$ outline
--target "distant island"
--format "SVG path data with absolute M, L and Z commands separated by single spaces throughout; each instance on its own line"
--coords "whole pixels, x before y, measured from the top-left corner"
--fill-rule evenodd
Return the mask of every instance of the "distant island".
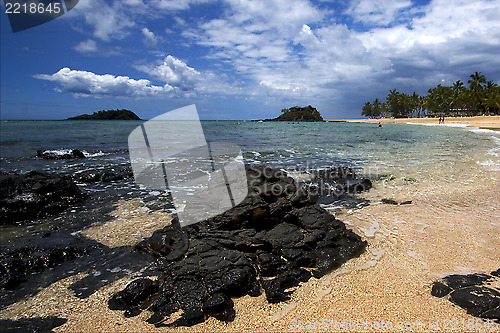
M 135 113 L 129 110 L 123 109 L 118 109 L 116 110 L 103 110 L 95 112 L 91 115 L 87 114 L 84 114 L 69 118 L 66 120 L 143 120 L 138 117 Z
M 310 122 L 323 122 L 324 120 L 316 108 L 309 105 L 305 107 L 293 106 L 295 107 L 287 108 L 281 110 L 282 114 L 278 117 L 273 119 L 266 119 L 263 121 L 287 121 Z

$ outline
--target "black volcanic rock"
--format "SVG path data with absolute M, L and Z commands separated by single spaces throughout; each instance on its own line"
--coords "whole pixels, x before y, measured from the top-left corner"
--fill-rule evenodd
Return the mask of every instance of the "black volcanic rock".
M 0 289 L 14 290 L 20 283 L 26 280 L 31 273 L 39 273 L 49 268 L 52 268 L 64 262 L 87 254 L 90 249 L 99 245 L 95 244 L 89 245 L 89 243 L 81 239 L 62 233 L 48 233 L 37 239 L 21 244 L 10 250 L 0 249 Z
M 133 177 L 133 173 L 131 167 L 115 167 L 115 168 L 87 170 L 85 171 L 74 173 L 71 177 L 73 180 L 79 183 L 86 183 L 107 182 L 116 181 L 131 178 Z
M 144 301 L 152 294 L 157 291 L 157 284 L 153 281 L 147 278 L 141 278 L 135 280 L 128 285 L 125 289 L 113 295 L 112 299 L 109 301 L 109 305 L 110 309 L 117 310 L 126 310 L 129 306 L 138 304 Z
M 73 181 L 67 177 L 52 173 L 33 171 L 26 174 L 8 173 L 0 173 L 0 223 L 5 224 L 29 220 L 60 212 L 82 201 L 89 196 L 83 193 Z
M 51 317 L 35 318 L 24 318 L 16 320 L 4 319 L 6 320 L 0 320 L 0 326 L 3 332 L 15 333 L 26 332 L 54 332 L 53 328 L 59 327 L 67 322 L 67 319 L 50 316 Z
M 220 320 L 231 321 L 236 316 L 231 298 L 246 295 L 257 296 L 264 292 L 269 303 L 287 300 L 299 284 L 309 280 L 312 275 L 318 278 L 332 271 L 348 260 L 363 252 L 367 244 L 332 215 L 315 204 L 318 196 L 298 186 L 285 172 L 260 166 L 246 167 L 250 193 L 241 203 L 232 209 L 207 220 L 182 228 L 175 218 L 173 224 L 155 232 L 152 236 L 135 246 L 138 251 L 149 253 L 156 258 L 158 268 L 163 274 L 155 281 L 134 281 L 108 301 L 110 308 L 126 310 L 125 316 L 138 314 L 145 308 L 155 313 L 147 321 L 161 327 L 165 319 L 179 310 L 183 311 L 182 317 L 170 325 L 175 326 L 184 325 L 191 326 L 212 316 Z
M 452 290 L 451 288 L 444 284 L 440 282 L 435 282 L 433 285 L 431 292 L 431 295 L 437 297 L 441 298 L 449 294 Z
M 435 282 L 432 289 L 431 294 L 437 297 L 443 297 L 449 294 L 449 300 L 455 304 L 467 310 L 467 313 L 473 316 L 491 320 L 500 321 L 500 291 L 490 285 L 495 282 L 500 282 L 500 277 L 498 273 L 500 270 L 496 270 L 490 274 L 478 274 L 460 275 L 456 274 L 447 276 L 443 278 L 443 282 Z
M 142 120 L 135 113 L 129 110 L 123 109 L 118 109 L 116 110 L 104 110 L 96 112 L 90 115 L 88 114 L 79 115 L 71 118 L 67 118 L 67 120 Z

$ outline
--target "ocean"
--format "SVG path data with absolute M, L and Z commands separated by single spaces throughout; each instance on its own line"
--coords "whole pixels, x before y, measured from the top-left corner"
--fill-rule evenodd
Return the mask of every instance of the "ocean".
M 381 127 L 368 123 L 327 122 L 319 123 L 239 121 L 202 121 L 202 128 L 208 142 L 228 142 L 240 146 L 246 164 L 262 164 L 286 170 L 290 175 L 298 180 L 307 180 L 311 170 L 340 166 L 350 167 L 360 176 L 371 179 L 374 187 L 366 198 L 375 202 L 382 197 L 395 198 L 405 191 L 424 189 L 430 191 L 444 187 L 452 181 L 458 184 L 468 184 L 484 172 L 500 170 L 500 133 L 471 127 L 447 125 L 385 124 Z M 21 121 L 9 120 L 0 122 L 0 171 L 24 173 L 34 170 L 58 173 L 70 176 L 91 170 L 122 170 L 130 166 L 128 146 L 128 135 L 143 121 Z M 170 211 L 174 206 L 164 203 L 170 200 L 167 193 L 138 186 L 132 177 L 112 182 L 77 183 L 83 191 L 105 201 L 101 202 L 94 200 L 94 205 L 108 205 L 119 199 L 145 198 Z M 83 152 L 87 158 L 78 159 L 48 160 L 37 157 L 37 150 L 62 153 L 71 149 L 77 149 Z M 4 231 L 4 238 L 10 235 Z
M 385 124 L 380 129 L 376 124 L 331 122 L 319 123 L 267 122 L 243 121 L 202 121 L 202 126 L 208 142 L 230 142 L 240 146 L 245 162 L 249 164 L 261 163 L 291 171 L 306 171 L 312 168 L 322 168 L 341 165 L 351 167 L 359 173 L 374 177 L 390 175 L 396 178 L 411 178 L 419 181 L 456 176 L 465 170 L 479 172 L 483 170 L 500 171 L 500 133 L 492 131 L 462 126 L 441 125 L 437 126 L 410 124 Z M 2 171 L 26 172 L 36 170 L 68 174 L 94 168 L 110 168 L 129 165 L 127 139 L 131 131 L 143 122 L 137 121 L 23 121 L 5 120 L 0 122 L 0 162 Z M 80 160 L 45 160 L 37 158 L 37 150 L 65 151 L 69 149 L 79 149 L 88 157 Z

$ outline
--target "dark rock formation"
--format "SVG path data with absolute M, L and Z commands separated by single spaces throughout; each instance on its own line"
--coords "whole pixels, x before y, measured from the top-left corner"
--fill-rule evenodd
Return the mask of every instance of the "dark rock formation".
M 467 313 L 477 317 L 494 320 L 500 322 L 500 291 L 490 285 L 495 282 L 500 282 L 500 269 L 488 274 L 452 275 L 447 276 L 443 278 L 443 282 L 435 282 L 432 289 L 431 294 L 437 297 L 443 297 L 449 294 L 450 301 L 467 310 Z
M 52 234 L 48 233 L 42 237 L 17 246 L 15 249 L 5 250 L 0 250 L 0 289 L 12 290 L 18 286 L 21 282 L 25 281 L 30 274 L 35 273 L 40 273 L 46 269 L 54 267 L 66 261 L 85 255 L 91 248 L 88 243 L 80 239 L 61 233 L 56 233 Z
M 324 120 L 316 108 L 309 105 L 305 107 L 294 106 L 288 109 L 282 109 L 282 113 L 279 117 L 272 119 L 265 119 L 265 121 L 283 121 L 306 122 L 323 122 Z
M 123 168 L 101 169 L 89 170 L 81 172 L 76 173 L 72 175 L 72 179 L 76 182 L 81 183 L 86 183 L 107 182 L 116 181 L 131 178 L 133 177 L 133 173 L 131 167 L 121 167 Z
M 1 331 L 6 332 L 12 333 L 39 332 L 54 332 L 53 328 L 59 327 L 67 322 L 67 319 L 50 316 L 51 317 L 37 318 L 25 318 L 17 320 L 0 320 Z
M 66 177 L 57 174 L 33 171 L 27 174 L 7 173 L 0 173 L 0 223 L 5 224 L 34 219 L 50 214 L 61 212 L 69 207 L 82 201 L 88 197 L 78 187 L 73 181 Z
M 87 157 L 81 151 L 76 149 L 71 149 L 73 150 L 37 150 L 37 157 L 45 159 L 66 159 L 83 158 Z
M 123 109 L 119 109 L 115 110 L 110 110 L 104 111 L 104 110 L 96 112 L 90 115 L 89 114 L 85 114 L 69 118 L 66 120 L 142 120 L 135 113 L 129 110 Z
M 382 200 L 381 198 L 381 202 L 385 204 L 396 205 L 405 205 L 412 204 L 412 201 L 410 200 L 402 202 L 398 202 L 392 199 L 383 198 Z
M 145 308 L 155 312 L 148 321 L 159 326 L 175 311 L 184 310 L 181 318 L 170 325 L 193 325 L 205 320 L 209 316 L 226 321 L 234 320 L 235 314 L 231 298 L 246 295 L 257 296 L 264 292 L 269 302 L 279 302 L 287 300 L 295 287 L 314 276 L 318 278 L 332 271 L 351 258 L 363 252 L 366 246 L 364 241 L 326 211 L 315 204 L 317 196 L 303 188 L 299 188 L 285 172 L 260 166 L 246 168 L 250 192 L 243 202 L 227 212 L 196 224 L 181 228 L 177 222 L 158 231 L 135 247 L 140 251 L 149 253 L 157 258 L 157 266 L 163 273 L 155 282 L 144 277 L 134 281 L 122 291 L 114 295 L 109 302 L 110 308 L 126 310 L 125 316 L 135 315 Z

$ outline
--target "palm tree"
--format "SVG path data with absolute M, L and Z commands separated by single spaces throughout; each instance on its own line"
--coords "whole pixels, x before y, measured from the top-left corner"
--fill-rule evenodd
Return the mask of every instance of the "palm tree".
M 412 116 L 419 118 L 422 116 L 423 106 L 423 102 L 424 104 L 423 98 L 420 96 L 415 92 L 411 95 L 411 108 Z
M 453 95 L 452 100 L 450 104 L 450 109 L 459 109 L 463 112 L 464 104 L 464 97 L 463 99 L 464 86 L 463 82 L 459 80 L 457 80 L 453 85 L 452 89 L 453 91 Z
M 486 109 L 491 113 L 495 113 L 495 114 L 500 111 L 500 88 L 497 84 L 492 81 L 488 81 L 483 96 L 484 94 L 483 102 Z
M 395 89 L 391 90 L 390 90 L 388 95 L 386 98 L 386 104 L 388 111 L 393 117 L 397 118 L 401 118 L 403 117 L 402 113 L 401 102 L 401 94 Z
M 470 101 L 476 112 L 477 115 L 482 107 L 482 98 L 483 86 L 480 84 L 485 84 L 486 80 L 485 76 L 480 73 L 482 72 L 476 72 L 470 76 L 471 80 L 468 80 L 469 87 L 470 93 Z
M 366 117 L 373 118 L 373 107 L 371 103 L 370 102 L 366 102 L 362 109 L 362 115 Z
M 382 104 L 378 98 L 376 98 L 373 102 L 373 115 L 377 118 L 379 118 L 381 115 L 383 111 Z

